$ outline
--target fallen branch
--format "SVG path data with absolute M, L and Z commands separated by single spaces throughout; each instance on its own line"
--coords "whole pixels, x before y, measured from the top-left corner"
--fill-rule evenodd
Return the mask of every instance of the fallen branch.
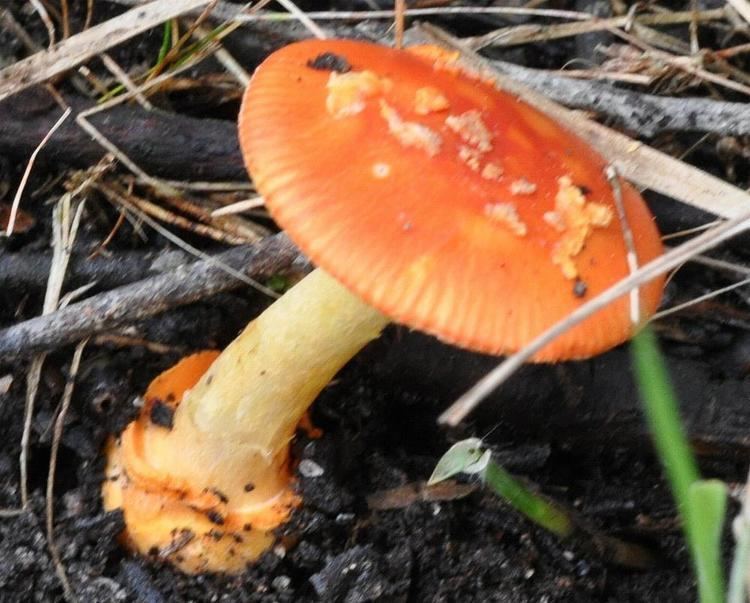
M 102 255 L 90 258 L 86 254 L 77 253 L 72 256 L 65 275 L 65 283 L 68 289 L 78 287 L 94 282 L 98 288 L 109 289 L 140 280 L 146 277 L 165 272 L 169 269 L 185 262 L 185 254 L 179 251 L 150 252 L 136 251 L 119 251 L 111 258 Z M 51 252 L 6 252 L 0 255 L 0 290 L 22 290 L 28 288 L 42 288 L 46 286 L 52 258 Z
M 236 138 L 236 125 L 229 120 L 202 119 L 159 111 L 147 111 L 135 105 L 122 105 L 88 118 L 95 127 L 147 173 L 167 179 L 217 181 L 245 181 L 247 177 Z M 664 131 L 707 133 L 730 136 L 750 135 L 750 104 L 726 102 L 700 98 L 663 97 L 620 89 L 602 82 L 576 80 L 495 60 L 493 64 L 500 71 L 556 101 L 574 108 L 591 111 L 611 119 L 620 127 L 644 137 L 650 137 Z M 26 159 L 59 116 L 59 106 L 29 91 L 0 103 L 0 154 L 18 160 Z M 59 129 L 40 154 L 39 160 L 84 168 L 96 163 L 106 151 L 71 120 Z M 81 101 L 73 99 L 70 103 L 79 109 L 85 108 Z
M 492 61 L 492 65 L 501 73 L 568 107 L 590 111 L 610 117 L 620 127 L 645 137 L 652 137 L 661 132 L 668 131 L 709 133 L 721 135 L 750 135 L 750 104 L 745 103 L 718 101 L 706 98 L 690 98 L 668 97 L 640 93 L 616 87 L 602 81 L 582 81 L 501 61 Z
M 160 111 L 147 111 L 136 105 L 121 105 L 87 118 L 102 134 L 116 143 L 119 149 L 150 174 L 164 178 L 219 181 L 247 181 L 247 175 L 239 150 L 234 122 L 215 119 L 201 119 Z M 25 161 L 59 116 L 59 108 L 46 93 L 41 94 L 36 90 L 31 90 L 0 103 L 0 155 Z M 106 151 L 74 122 L 70 120 L 62 125 L 40 153 L 39 160 L 84 168 L 89 167 L 99 161 Z M 77 112 L 87 107 L 80 99 L 66 99 Z
M 278 234 L 267 238 L 255 245 L 233 248 L 210 259 L 179 267 L 169 273 L 156 276 L 97 295 L 45 316 L 36 317 L 0 331 L 0 360 L 8 361 L 40 351 L 54 349 L 131 322 L 143 319 L 172 308 L 194 302 L 218 293 L 243 286 L 242 282 L 228 275 L 218 263 L 229 266 L 251 278 L 262 279 L 298 265 L 301 269 L 307 262 L 284 234 Z

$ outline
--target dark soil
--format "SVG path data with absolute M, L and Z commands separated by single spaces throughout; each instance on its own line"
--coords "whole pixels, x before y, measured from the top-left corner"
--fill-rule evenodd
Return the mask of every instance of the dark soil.
M 150 560 L 134 558 L 117 547 L 120 515 L 102 512 L 99 496 L 102 467 L 100 448 L 106 435 L 133 415 L 132 401 L 148 379 L 171 360 L 133 351 L 90 349 L 77 389 L 61 452 L 56 495 L 56 538 L 68 576 L 83 600 L 195 601 L 224 600 L 271 601 L 653 601 L 688 601 L 694 599 L 691 573 L 660 470 L 646 448 L 608 437 L 606 420 L 594 426 L 581 421 L 577 429 L 601 431 L 596 438 L 563 431 L 554 434 L 557 422 L 578 421 L 565 399 L 570 393 L 561 383 L 583 379 L 614 408 L 633 411 L 634 389 L 621 385 L 628 377 L 625 355 L 618 351 L 584 366 L 533 368 L 509 389 L 515 401 L 499 414 L 488 409 L 470 431 L 488 436 L 506 467 L 539 483 L 544 492 L 576 508 L 601 529 L 654 547 L 661 565 L 649 571 L 621 570 L 558 540 L 518 516 L 490 493 L 480 489 L 460 500 L 423 502 L 405 497 L 397 509 L 370 511 L 366 499 L 376 493 L 425 479 L 451 441 L 435 425 L 435 415 L 451 398 L 427 393 L 434 388 L 454 389 L 488 362 L 417 336 L 392 331 L 355 361 L 315 405 L 314 419 L 325 435 L 314 442 L 301 437 L 296 446 L 299 458 L 314 461 L 324 472 L 316 478 L 298 476 L 305 503 L 281 537 L 280 544 L 255 567 L 238 577 L 183 576 Z M 43 490 L 47 472 L 49 422 L 65 372 L 64 354 L 50 359 L 37 417 L 32 453 L 34 514 L 0 522 L 0 584 L 9 602 L 33 591 L 35 601 L 59 600 L 61 587 L 50 563 L 43 525 Z M 19 366 L 13 386 L 2 407 L 2 502 L 12 507 L 18 499 L 17 460 L 21 418 L 23 371 Z M 430 374 L 401 368 L 394 359 L 417 360 L 423 352 L 452 370 L 443 370 L 437 383 Z M 724 476 L 741 478 L 741 466 L 727 460 L 717 465 Z M 192 309 L 182 317 L 193 324 L 204 318 Z M 598 372 L 611 382 L 608 387 L 596 383 Z M 525 406 L 535 411 L 530 417 L 515 412 Z M 612 364 L 623 375 L 612 380 Z
M 185 576 L 151 559 L 135 558 L 118 545 L 122 516 L 102 511 L 99 494 L 103 471 L 102 448 L 107 438 L 121 430 L 138 410 L 135 403 L 150 379 L 189 351 L 224 345 L 267 302 L 249 291 L 221 295 L 132 326 L 133 335 L 168 346 L 168 351 L 90 343 L 85 351 L 59 453 L 54 495 L 55 539 L 65 572 L 81 601 L 185 601 L 364 601 L 643 602 L 695 601 L 694 581 L 670 496 L 641 418 L 626 349 L 619 349 L 589 362 L 526 367 L 456 433 L 447 433 L 434 423 L 439 412 L 495 362 L 393 326 L 346 368 L 315 404 L 312 417 L 325 435 L 314 441 L 301 434 L 295 445 L 297 459 L 315 462 L 315 477 L 297 476 L 304 501 L 272 551 L 240 576 Z M 748 456 L 750 347 L 742 293 L 725 305 L 716 304 L 664 324 L 661 330 L 692 438 L 701 457 L 704 473 L 732 482 L 744 481 Z M 415 494 L 449 444 L 468 435 L 484 436 L 506 468 L 538 485 L 542 492 L 576 510 L 600 531 L 651 547 L 659 561 L 644 571 L 619 568 L 571 543 L 564 543 L 531 524 L 480 487 L 468 493 L 457 487 L 455 500 L 427 500 Z M 42 377 L 30 445 L 31 512 L 0 520 L 0 601 L 60 601 L 64 593 L 51 559 L 45 528 L 45 494 L 54 417 L 69 372 L 70 348 L 48 355 Z M 20 497 L 18 466 L 28 360 L 21 358 L 0 367 L 0 378 L 12 378 L 8 393 L 0 393 L 0 507 L 16 508 Z M 36 253 L 49 247 L 49 205 L 63 190 L 53 182 L 65 168 L 42 162 L 33 177 L 22 207 L 38 221 L 32 231 L 2 242 L 1 254 Z M 40 313 L 44 283 L 23 282 L 0 290 L 0 328 Z M 110 231 L 116 215 L 101 199 L 92 198 L 78 243 L 81 253 L 89 253 Z M 225 103 L 179 95 L 158 99 L 168 108 L 198 116 L 232 118 L 237 99 Z M 723 282 L 722 278 L 692 267 L 670 286 L 669 298 L 679 301 Z M 113 52 L 124 67 L 151 62 L 158 49 L 161 32 L 156 30 Z M 167 243 L 155 236 L 144 243 L 126 223 L 107 248 L 115 260 L 118 253 L 162 250 Z M 541 52 L 515 48 L 503 57 L 536 66 L 557 64 L 576 50 L 556 42 Z M 232 50 L 250 66 L 270 38 L 277 45 L 299 34 L 266 33 L 266 38 L 235 40 Z M 26 163 L 0 156 L 0 203 L 8 201 Z M 677 230 L 703 219 L 664 202 L 655 206 L 665 231 Z M 46 32 L 19 2 L 11 2 L 16 16 L 42 44 Z M 693 155 L 715 173 L 725 173 L 711 143 L 703 143 Z M 12 35 L 0 30 L 0 47 L 6 60 L 24 54 Z M 456 31 L 483 33 L 495 20 L 452 22 Z M 373 497 L 400 488 L 391 509 L 373 509 Z M 669 142 L 676 155 L 696 141 L 676 137 Z M 747 256 L 746 240 L 731 246 L 732 259 Z M 105 2 L 98 21 L 122 10 Z M 86 3 L 70 3 L 78 19 Z M 201 240 L 188 239 L 210 252 L 217 250 Z M 739 179 L 748 177 L 741 169 L 731 172 Z

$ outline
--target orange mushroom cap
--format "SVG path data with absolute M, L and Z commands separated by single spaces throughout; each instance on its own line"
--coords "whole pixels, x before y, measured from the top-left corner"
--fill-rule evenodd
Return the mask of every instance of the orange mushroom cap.
M 612 188 L 605 175 L 606 162 L 590 146 L 541 112 L 460 66 L 453 55 L 431 46 L 402 51 L 362 42 L 342 40 L 311 40 L 292 44 L 273 54 L 257 69 L 243 99 L 238 133 L 246 164 L 273 217 L 315 262 L 363 299 L 398 322 L 429 332 L 450 343 L 496 355 L 516 351 L 540 332 L 629 273 L 624 240 Z M 544 348 L 534 359 L 544 361 L 587 357 L 625 341 L 633 331 L 626 295 Z M 637 192 L 623 181 L 622 201 L 633 236 L 640 265 L 663 253 L 660 238 L 651 214 Z M 642 316 L 653 314 L 659 304 L 664 280 L 658 277 L 640 289 Z

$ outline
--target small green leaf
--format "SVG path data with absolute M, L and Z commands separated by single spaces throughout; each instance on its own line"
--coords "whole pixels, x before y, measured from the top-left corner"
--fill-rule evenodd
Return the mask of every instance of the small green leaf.
M 461 473 L 469 473 L 473 474 L 482 473 L 491 459 L 491 451 L 482 449 L 482 441 L 478 438 L 468 438 L 455 444 L 441 457 L 427 483 L 429 485 L 433 485 Z

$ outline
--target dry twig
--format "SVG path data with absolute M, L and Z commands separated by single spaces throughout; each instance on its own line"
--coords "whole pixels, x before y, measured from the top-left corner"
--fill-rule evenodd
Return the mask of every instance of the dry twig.
M 574 108 L 590 111 L 609 117 L 620 127 L 644 137 L 651 137 L 665 131 L 690 132 L 703 132 L 721 135 L 750 135 L 750 104 L 744 103 L 720 101 L 708 98 L 692 98 L 668 97 L 640 93 L 616 87 L 604 82 L 582 81 L 565 77 L 565 72 L 558 74 L 524 67 L 502 61 L 492 61 L 492 65 L 497 71 L 561 104 Z
M 240 153 L 236 133 L 236 125 L 231 121 L 208 118 L 202 119 L 156 110 L 147 112 L 137 105 L 110 107 L 105 115 L 92 115 L 88 121 L 107 139 L 116 139 L 119 150 L 147 172 L 157 177 L 184 179 L 187 173 L 198 180 L 232 181 L 231 189 L 247 184 L 247 175 Z M 56 105 L 50 103 L 48 94 L 39 94 L 31 90 L 0 103 L 0 154 L 20 160 L 27 159 L 59 116 Z M 71 166 L 85 168 L 97 162 L 105 152 L 100 145 L 70 119 L 62 125 L 40 153 L 39 160 Z M 88 109 L 85 101 L 78 97 L 69 97 L 68 101 L 76 112 Z
M 238 288 L 244 284 L 240 280 L 227 277 L 227 273 L 217 262 L 229 266 L 249 277 L 260 279 L 289 270 L 304 270 L 307 265 L 304 258 L 283 233 L 266 238 L 255 245 L 236 247 L 211 258 L 180 267 L 167 274 L 159 275 L 94 296 L 46 316 L 31 319 L 0 331 L 0 360 L 8 361 L 44 350 L 54 349 L 125 324 L 153 316 L 168 309 L 191 303 L 218 293 Z
M 66 272 L 66 286 L 79 285 L 95 281 L 97 286 L 105 289 L 123 285 L 166 270 L 169 266 L 185 262 L 185 255 L 176 251 L 154 252 L 118 251 L 115 257 L 110 258 L 100 254 L 93 258 L 81 253 L 73 254 Z M 50 252 L 0 253 L 0 289 L 13 288 L 39 288 L 44 286 L 47 280 L 52 259 Z M 160 264 L 165 266 L 164 270 L 158 268 Z
M 233 232 L 207 224 L 192 221 L 182 216 L 176 214 L 157 204 L 133 194 L 128 194 L 113 184 L 98 183 L 93 187 L 103 194 L 108 200 L 116 205 L 124 205 L 129 208 L 134 207 L 159 220 L 198 235 L 203 236 L 224 244 L 242 244 L 256 241 L 260 239 L 260 235 L 250 231 L 242 233 Z M 193 213 L 198 208 L 192 208 Z M 185 203 L 181 209 L 185 209 Z
M 463 41 L 467 48 L 477 50 L 490 46 L 511 46 L 552 40 L 624 27 L 635 24 L 644 25 L 671 25 L 683 23 L 689 23 L 695 20 L 702 22 L 712 21 L 725 18 L 727 12 L 723 9 L 714 9 L 699 12 L 689 11 L 681 11 L 664 13 L 620 16 L 603 19 L 587 15 L 587 19 L 573 22 L 549 25 L 521 25 L 499 29 L 477 37 L 467 38 Z

